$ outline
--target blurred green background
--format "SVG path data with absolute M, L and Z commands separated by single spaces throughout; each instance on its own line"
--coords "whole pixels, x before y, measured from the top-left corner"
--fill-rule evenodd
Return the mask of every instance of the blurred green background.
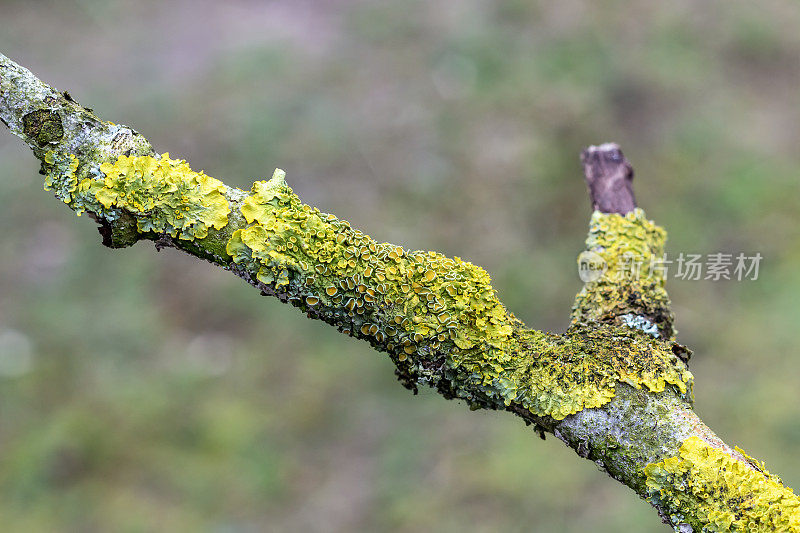
M 638 203 L 670 232 L 669 253 L 761 252 L 764 257 L 757 282 L 669 281 L 681 341 L 692 347 L 697 412 L 724 438 L 763 460 L 791 486 L 800 487 L 800 337 L 796 334 L 800 288 L 800 154 L 800 10 L 794 1 L 639 2 L 442 0 L 120 1 L 0 1 L 0 51 L 110 120 L 134 126 L 160 150 L 189 160 L 193 167 L 241 188 L 281 167 L 302 200 L 350 221 L 379 240 L 460 256 L 486 267 L 506 305 L 531 326 L 558 331 L 567 325 L 572 296 L 581 288 L 574 263 L 584 238 L 590 208 L 577 157 L 585 144 L 619 141 L 635 168 Z M 424 389 L 416 398 L 396 383 L 388 359 L 256 291 L 226 272 L 169 249 L 157 255 L 148 243 L 117 252 L 102 248 L 95 226 L 43 192 L 37 162 L 21 142 L 3 130 L 0 139 L 0 525 L 4 531 L 665 531 L 652 508 L 551 437 L 543 443 L 517 419 L 505 413 L 471 412 Z

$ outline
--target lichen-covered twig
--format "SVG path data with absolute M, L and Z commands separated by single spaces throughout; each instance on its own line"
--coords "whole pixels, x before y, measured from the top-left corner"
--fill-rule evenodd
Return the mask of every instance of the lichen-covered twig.
M 595 206 L 586 251 L 604 267 L 577 296 L 571 327 L 562 335 L 528 329 L 501 304 L 485 270 L 462 260 L 377 242 L 339 218 L 302 203 L 287 185 L 282 171 L 242 192 L 191 168 L 186 162 L 158 153 L 133 129 L 101 120 L 66 94 L 59 93 L 4 56 L 0 55 L 0 120 L 27 143 L 41 162 L 47 188 L 78 214 L 86 213 L 99 223 L 104 245 L 126 247 L 140 240 L 153 240 L 157 247 L 172 246 L 228 269 L 266 294 L 273 295 L 347 334 L 365 340 L 394 360 L 401 383 L 412 389 L 426 383 L 446 397 L 464 399 L 471 407 L 512 411 L 542 432 L 550 432 L 653 504 L 667 523 L 679 529 L 797 528 L 800 520 L 799 500 L 761 465 L 723 443 L 691 410 L 692 377 L 685 363 L 687 350 L 674 342 L 672 317 L 662 275 L 648 274 L 634 282 L 621 276 L 625 254 L 636 254 L 641 262 L 661 255 L 666 234 L 634 206 L 628 162 L 607 145 L 592 149 L 584 159 Z

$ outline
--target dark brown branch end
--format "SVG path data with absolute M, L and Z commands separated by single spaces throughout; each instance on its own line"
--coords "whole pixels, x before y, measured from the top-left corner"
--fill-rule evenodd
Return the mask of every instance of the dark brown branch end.
M 593 209 L 605 213 L 614 213 L 625 214 L 634 210 L 636 206 L 632 183 L 634 173 L 630 162 L 624 157 L 619 146 L 614 143 L 606 143 L 601 145 L 588 147 L 581 153 L 581 159 Z

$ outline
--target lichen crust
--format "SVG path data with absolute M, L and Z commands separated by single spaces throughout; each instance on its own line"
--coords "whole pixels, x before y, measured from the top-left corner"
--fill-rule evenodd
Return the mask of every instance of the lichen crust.
M 113 163 L 104 163 L 99 169 L 105 176 L 102 186 L 95 191 L 95 198 L 105 209 L 116 208 L 123 209 L 137 216 L 137 229 L 141 232 L 167 233 L 173 237 L 189 240 L 206 238 L 210 228 L 221 229 L 227 224 L 230 207 L 225 194 L 225 187 L 222 182 L 201 172 L 194 172 L 185 161 L 169 159 L 169 154 L 163 154 L 160 159 L 147 156 L 129 157 L 121 156 Z
M 464 398 L 474 408 L 508 408 L 515 403 L 535 414 L 560 420 L 583 409 L 602 406 L 614 397 L 616 383 L 622 382 L 657 393 L 671 390 L 690 399 L 693 376 L 672 352 L 670 344 L 634 329 L 610 323 L 574 324 L 563 336 L 526 329 L 502 304 L 485 270 L 457 257 L 451 259 L 434 252 L 412 251 L 396 245 L 377 242 L 343 220 L 302 203 L 286 183 L 284 171 L 277 170 L 271 179 L 256 181 L 248 192 L 225 187 L 221 182 L 201 172 L 193 172 L 185 161 L 146 156 L 123 156 L 94 168 L 79 164 L 75 155 L 51 151 L 45 156 L 46 186 L 77 212 L 89 211 L 106 221 L 123 223 L 123 214 L 135 221 L 133 229 L 154 239 L 166 234 L 187 250 L 209 256 L 264 291 L 303 309 L 311 317 L 326 321 L 348 335 L 368 340 L 376 349 L 388 352 L 398 367 L 398 374 L 405 385 L 430 384 L 448 397 Z M 122 236 L 123 245 L 132 240 Z
M 625 215 L 595 211 L 591 219 L 585 250 L 601 256 L 607 269 L 599 279 L 588 281 L 577 296 L 573 306 L 572 319 L 576 322 L 596 321 L 614 323 L 619 325 L 646 324 L 644 330 L 655 336 L 668 340 L 674 340 L 676 332 L 673 327 L 674 317 L 670 309 L 670 301 L 665 288 L 666 275 L 662 263 L 667 232 L 646 218 L 644 210 L 638 208 Z
M 73 154 L 48 151 L 44 163 L 47 170 L 45 189 L 54 189 L 56 195 L 80 214 L 86 210 L 113 221 L 121 210 L 134 216 L 139 233 L 165 234 L 174 238 L 189 240 L 205 238 L 211 228 L 220 229 L 226 226 L 231 209 L 225 194 L 226 188 L 222 182 L 201 172 L 194 172 L 184 160 L 170 159 L 169 154 L 164 154 L 159 158 L 148 156 L 121 156 L 112 163 L 108 162 L 101 164 L 94 174 L 86 170 L 83 176 L 77 174 L 78 160 Z
M 434 252 L 410 251 L 395 245 L 377 242 L 336 217 L 302 203 L 285 182 L 285 173 L 277 169 L 271 180 L 255 182 L 240 207 L 247 226 L 234 231 L 226 249 L 240 269 L 252 273 L 252 283 L 301 307 L 311 316 L 325 320 L 347 334 L 366 339 L 378 350 L 389 352 L 403 375 L 415 383 L 424 382 L 438 387 L 440 376 L 447 376 L 448 395 L 464 398 L 474 407 L 505 408 L 516 402 L 536 414 L 561 419 L 584 408 L 601 406 L 614 397 L 614 383 L 620 381 L 661 393 L 669 386 L 684 395 L 691 395 L 691 375 L 671 352 L 669 346 L 640 332 L 604 324 L 596 328 L 574 327 L 564 336 L 528 330 L 502 305 L 486 271 L 458 257 L 451 259 Z
M 678 455 L 647 465 L 645 469 L 647 489 L 650 501 L 667 511 L 673 524 L 688 523 L 696 531 L 720 532 L 725 531 L 743 532 L 800 531 L 800 499 L 775 476 L 769 473 L 762 464 L 751 460 L 745 453 L 746 462 L 735 459 L 727 453 L 708 444 L 697 436 L 691 436 L 682 443 Z

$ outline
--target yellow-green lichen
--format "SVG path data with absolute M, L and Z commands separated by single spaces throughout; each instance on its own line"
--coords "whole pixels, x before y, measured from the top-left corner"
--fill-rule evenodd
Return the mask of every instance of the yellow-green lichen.
M 201 172 L 194 172 L 185 161 L 170 159 L 167 153 L 159 159 L 149 156 L 122 156 L 112 163 L 105 163 L 99 166 L 99 172 L 92 175 L 85 171 L 81 180 L 77 174 L 78 160 L 74 155 L 51 151 L 45 154 L 43 165 L 47 170 L 45 189 L 54 189 L 55 194 L 79 214 L 88 211 L 98 214 L 105 220 L 112 221 L 119 219 L 122 213 L 135 218 L 137 232 L 165 234 L 184 240 L 204 239 L 211 228 L 221 230 L 228 222 L 230 207 L 222 182 Z
M 669 387 L 690 398 L 692 376 L 672 352 L 670 345 L 633 329 L 602 321 L 585 326 L 578 322 L 563 336 L 527 330 L 500 302 L 487 273 L 471 263 L 432 252 L 411 251 L 388 243 L 379 243 L 338 218 L 303 204 L 286 184 L 283 171 L 277 170 L 271 180 L 254 182 L 250 192 L 228 190 L 238 209 L 236 224 L 228 225 L 230 206 L 224 185 L 218 180 L 191 170 L 185 161 L 145 156 L 121 157 L 92 173 L 77 166 L 77 158 L 52 152 L 46 155 L 47 186 L 79 213 L 84 209 L 113 224 L 109 242 L 127 245 L 136 240 L 126 232 L 168 234 L 181 240 L 192 253 L 211 255 L 262 288 L 332 324 L 348 334 L 366 339 L 375 347 L 390 353 L 405 384 L 430 383 L 448 396 L 464 397 L 472 406 L 504 408 L 515 402 L 537 415 L 561 419 L 588 407 L 599 407 L 613 398 L 618 381 L 659 393 Z M 600 230 L 614 231 L 596 219 L 596 240 L 605 239 Z M 641 247 L 653 235 L 638 236 Z M 593 250 L 607 251 L 610 245 L 593 246 Z M 639 224 L 641 218 L 625 219 Z M 608 255 L 612 267 L 616 256 Z
M 479 352 L 465 353 L 463 366 L 470 368 L 474 377 L 492 375 L 502 368 L 503 388 L 497 391 L 506 401 L 513 400 L 539 415 L 547 415 L 559 420 L 582 409 L 602 406 L 615 396 L 617 382 L 624 382 L 636 388 L 658 393 L 670 388 L 691 401 L 693 376 L 672 352 L 668 344 L 629 328 L 605 324 L 572 326 L 563 336 L 535 331 L 519 332 L 519 342 L 511 345 L 512 352 L 497 352 L 490 366 Z M 509 391 L 516 391 L 513 397 Z
M 244 196 L 244 192 L 227 188 L 219 181 L 200 172 L 193 172 L 185 161 L 170 159 L 168 153 L 160 157 L 142 156 L 122 156 L 112 162 L 91 164 L 92 158 L 99 154 L 78 156 L 59 150 L 51 150 L 44 153 L 42 160 L 46 190 L 51 190 L 79 215 L 88 211 L 99 222 L 104 244 L 111 247 L 130 246 L 146 235 L 153 239 L 170 236 L 190 253 L 225 264 L 229 260 L 225 248 L 232 231 L 228 226 L 231 202 L 235 202 L 236 195 Z M 233 194 L 233 199 L 229 200 L 228 194 Z
M 206 238 L 209 228 L 222 229 L 227 223 L 230 210 L 223 183 L 201 172 L 194 172 L 185 161 L 169 159 L 169 154 L 165 154 L 159 159 L 148 156 L 132 157 L 121 156 L 113 164 L 106 163 L 100 166 L 100 170 L 105 176 L 101 187 L 94 192 L 95 197 L 105 209 L 116 208 L 123 209 L 137 216 L 137 229 L 141 232 L 167 233 L 174 237 L 189 240 Z
M 695 435 L 682 442 L 678 455 L 659 462 L 649 464 L 645 469 L 647 487 L 651 500 L 666 510 L 674 524 L 688 523 L 697 531 L 719 532 L 724 531 L 748 532 L 771 531 L 800 531 L 800 500 L 791 490 L 783 485 L 780 479 L 766 471 L 761 464 L 748 460 L 748 463 L 734 459 L 727 453 L 711 446 Z
M 591 219 L 589 232 L 586 242 L 586 251 L 604 263 L 605 271 L 596 279 L 589 279 L 575 299 L 572 316 L 574 322 L 594 321 L 621 324 L 637 327 L 665 339 L 674 339 L 673 318 L 670 308 L 670 301 L 665 289 L 665 273 L 662 263 L 666 233 L 663 229 L 647 219 L 643 210 L 638 208 L 625 215 L 594 212 Z M 587 265 L 580 264 L 587 257 L 583 254 L 579 259 L 579 268 Z
M 226 249 L 239 270 L 250 273 L 251 281 L 305 309 L 310 315 L 328 321 L 349 334 L 367 339 L 377 348 L 389 352 L 405 374 L 417 381 L 430 381 L 433 386 L 441 374 L 458 384 L 447 392 L 483 406 L 504 407 L 517 402 L 536 414 L 561 419 L 582 409 L 602 405 L 612 398 L 618 380 L 659 392 L 671 385 L 682 394 L 690 395 L 691 375 L 670 350 L 670 346 L 637 331 L 608 324 L 589 328 L 575 327 L 564 336 L 526 330 L 501 304 L 484 270 L 459 258 L 450 259 L 433 252 L 409 251 L 388 243 L 378 243 L 343 221 L 303 204 L 285 183 L 283 171 L 278 170 L 270 181 L 255 181 L 240 210 L 248 225 L 233 232 Z

